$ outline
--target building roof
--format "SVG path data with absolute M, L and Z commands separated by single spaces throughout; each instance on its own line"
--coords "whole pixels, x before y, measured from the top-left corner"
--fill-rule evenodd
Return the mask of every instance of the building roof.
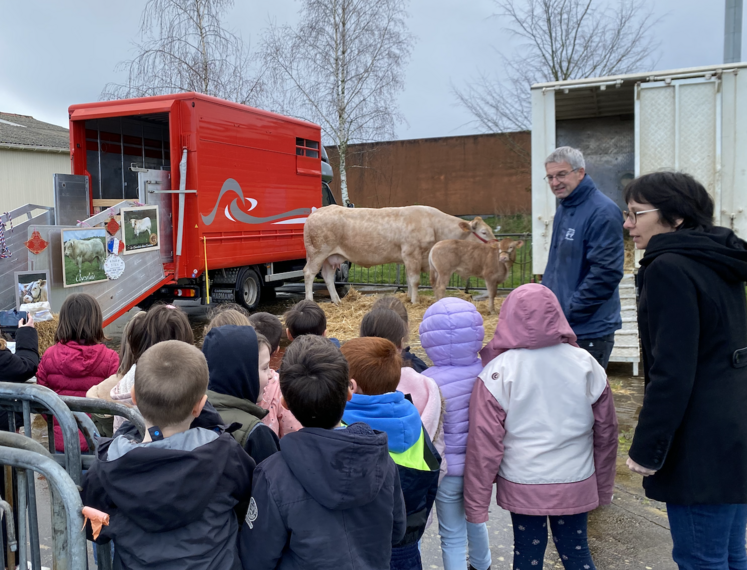
M 0 112 L 0 148 L 8 148 L 22 150 L 35 150 L 51 152 L 69 152 L 69 129 L 37 120 L 30 116 Z

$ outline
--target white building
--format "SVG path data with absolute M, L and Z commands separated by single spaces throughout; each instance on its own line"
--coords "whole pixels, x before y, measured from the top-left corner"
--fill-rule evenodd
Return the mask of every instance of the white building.
M 28 116 L 0 112 L 0 213 L 9 211 L 28 203 L 50 206 L 54 206 L 53 174 L 58 173 L 70 174 L 71 170 L 68 129 L 40 121 Z

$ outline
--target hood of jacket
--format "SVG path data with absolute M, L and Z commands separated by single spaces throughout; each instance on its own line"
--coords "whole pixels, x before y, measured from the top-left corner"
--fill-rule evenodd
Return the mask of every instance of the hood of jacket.
M 384 394 L 372 396 L 360 394 L 354 394 L 351 400 L 347 403 L 343 417 L 343 421 L 348 425 L 358 422 L 362 422 L 369 425 L 374 430 L 386 433 L 388 440 L 388 447 L 391 452 L 398 453 L 404 452 L 417 442 L 421 434 L 422 424 L 417 408 L 399 392 L 392 392 Z
M 484 366 L 496 357 L 507 350 L 520 348 L 535 349 L 566 343 L 576 346 L 576 337 L 565 316 L 555 295 L 545 286 L 538 284 L 527 284 L 519 287 L 508 296 L 502 305 L 494 338 L 479 352 Z
M 257 403 L 259 395 L 258 351 L 257 337 L 253 328 L 248 326 L 235 326 L 229 325 L 211 329 L 205 337 L 202 348 L 208 364 L 209 372 L 209 382 L 208 389 L 214 392 Z
M 280 440 L 280 453 L 291 471 L 306 491 L 319 503 L 329 510 L 343 510 L 361 506 L 372 502 L 379 493 L 384 482 L 389 460 L 386 434 L 375 431 L 363 423 L 354 423 L 343 429 L 306 428 L 286 435 Z
M 233 439 L 228 433 L 220 435 L 213 431 L 197 428 L 154 442 L 141 444 L 124 437 L 112 439 L 102 439 L 99 446 L 97 467 L 103 484 L 114 503 L 127 517 L 148 532 L 165 532 L 186 526 L 203 516 L 204 511 L 223 475 L 227 460 L 235 451 Z
M 465 300 L 453 297 L 447 297 L 430 306 L 426 312 L 419 328 L 421 343 L 428 356 L 435 366 L 468 366 L 478 362 L 477 354 L 481 349 L 484 338 L 484 330 L 482 317 L 473 304 Z
M 711 231 L 697 230 L 684 230 L 652 236 L 644 256 L 640 262 L 643 267 L 647 266 L 659 256 L 665 253 L 673 253 L 687 257 L 700 263 L 711 269 L 725 281 L 738 282 L 747 281 L 747 243 L 736 236 L 732 230 L 722 227 L 714 227 Z
M 103 344 L 85 345 L 81 345 L 74 341 L 56 344 L 54 350 L 49 352 L 52 365 L 51 370 L 61 373 L 68 377 L 77 378 L 81 378 L 93 375 L 101 364 L 109 349 Z M 108 370 L 105 375 L 108 376 Z

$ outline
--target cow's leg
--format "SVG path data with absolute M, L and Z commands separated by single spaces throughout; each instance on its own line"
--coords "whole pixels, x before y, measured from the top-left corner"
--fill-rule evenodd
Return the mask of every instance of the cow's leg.
M 316 256 L 312 258 L 307 257 L 307 262 L 303 270 L 305 286 L 305 300 L 313 300 L 313 283 L 316 276 L 319 272 L 325 259 L 326 258 Z
M 433 285 L 434 289 L 434 293 L 437 300 L 441 299 L 445 296 L 445 292 L 450 276 L 444 273 L 438 273 L 437 281 Z
M 335 276 L 336 270 L 335 266 L 330 263 L 328 258 L 322 265 L 321 273 L 326 285 L 331 299 L 334 304 L 340 304 L 340 299 L 335 286 Z
M 416 304 L 418 299 L 418 288 L 420 280 L 421 266 L 420 256 L 412 256 L 408 257 L 405 257 L 404 261 L 408 286 L 408 294 L 412 304 Z

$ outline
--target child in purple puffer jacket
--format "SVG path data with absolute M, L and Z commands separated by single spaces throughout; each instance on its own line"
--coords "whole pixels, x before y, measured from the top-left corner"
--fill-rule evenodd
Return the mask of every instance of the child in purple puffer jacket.
M 476 570 L 487 570 L 492 565 L 486 523 L 478 524 L 467 523 L 465 516 L 463 490 L 463 476 L 469 426 L 469 403 L 474 384 L 483 367 L 478 354 L 482 347 L 484 336 L 483 319 L 473 304 L 459 298 L 447 297 L 432 305 L 426 312 L 419 329 L 422 346 L 434 365 L 422 373 L 436 381 L 446 402 L 446 411 L 444 420 L 445 454 L 447 465 L 447 473 L 439 486 L 436 503 L 444 566 L 445 570 L 463 570 L 466 556 L 465 546 L 468 542 L 470 568 Z

